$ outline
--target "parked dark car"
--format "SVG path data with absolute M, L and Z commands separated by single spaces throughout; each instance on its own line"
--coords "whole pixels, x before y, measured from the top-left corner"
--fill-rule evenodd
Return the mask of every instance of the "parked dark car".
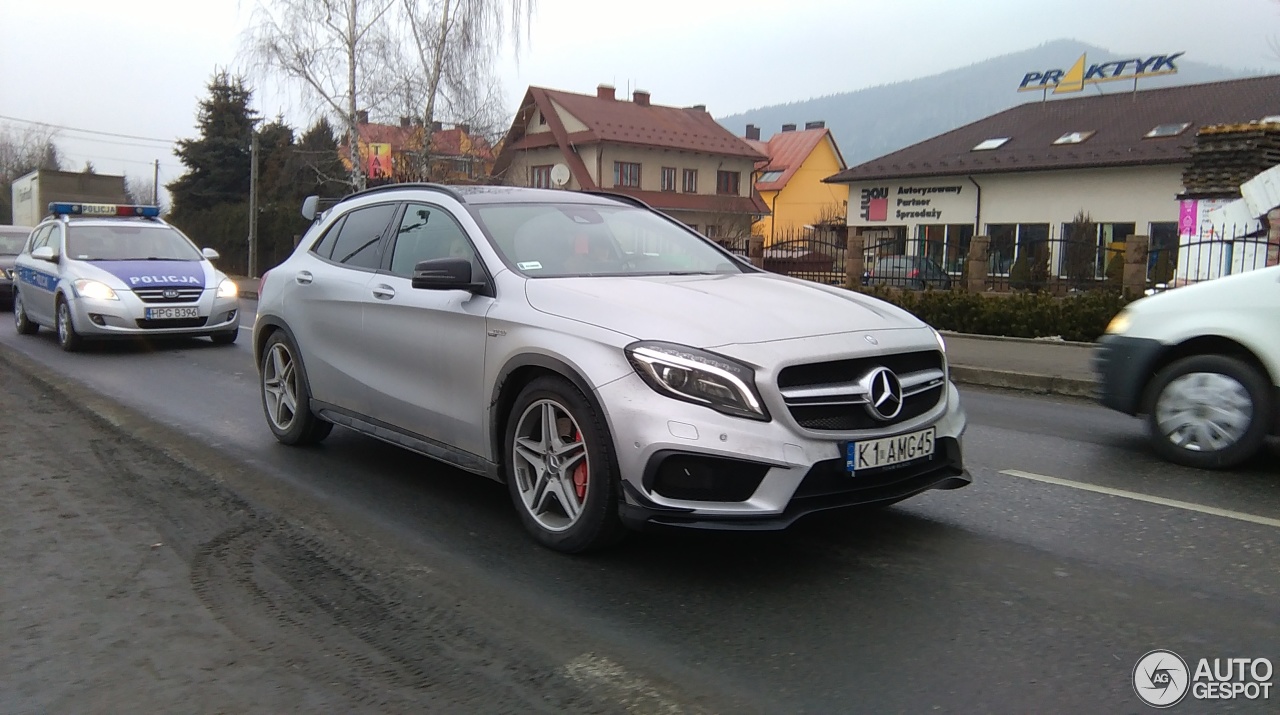
M 922 290 L 928 287 L 940 289 L 951 289 L 951 277 L 934 261 L 926 257 L 897 255 L 876 257 L 871 263 L 863 277 L 863 284 L 874 286 L 890 286 L 909 289 Z
M 0 226 L 0 306 L 9 307 L 11 303 L 13 294 L 13 280 L 14 260 L 21 251 L 33 228 L 25 226 L 6 226 Z

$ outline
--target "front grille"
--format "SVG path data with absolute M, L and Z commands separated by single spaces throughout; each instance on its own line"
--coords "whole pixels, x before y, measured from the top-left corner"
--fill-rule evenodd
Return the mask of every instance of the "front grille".
M 164 319 L 139 319 L 135 321 L 139 328 L 148 329 L 185 328 L 192 328 L 205 326 L 208 318 L 202 317 L 196 318 Z
M 919 351 L 791 366 L 779 372 L 778 384 L 791 415 L 802 428 L 819 431 L 853 431 L 883 428 L 924 416 L 944 399 L 946 387 L 944 357 L 939 351 Z M 858 382 L 877 367 L 885 367 L 892 371 L 902 383 L 904 399 L 900 413 L 890 420 L 879 419 L 868 411 L 866 394 Z
M 184 288 L 149 288 L 135 289 L 134 293 L 145 303 L 184 303 L 198 301 L 205 289 L 186 287 Z M 171 293 L 167 297 L 166 293 Z

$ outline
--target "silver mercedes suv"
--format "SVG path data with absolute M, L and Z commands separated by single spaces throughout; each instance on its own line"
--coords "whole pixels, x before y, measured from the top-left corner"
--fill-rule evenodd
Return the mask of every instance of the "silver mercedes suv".
M 296 445 L 319 442 L 338 424 L 507 484 L 520 519 L 541 544 L 575 553 L 610 545 L 631 528 L 656 525 L 725 529 L 781 529 L 808 513 L 842 507 L 889 504 L 930 489 L 955 489 L 970 483 L 960 455 L 965 418 L 949 376 L 943 340 L 937 332 L 901 309 L 854 292 L 760 271 L 662 213 L 626 196 L 537 189 L 400 184 L 355 193 L 318 216 L 315 196 L 305 202 L 302 214 L 314 222 L 292 256 L 264 276 L 253 339 L 266 421 L 278 441 Z

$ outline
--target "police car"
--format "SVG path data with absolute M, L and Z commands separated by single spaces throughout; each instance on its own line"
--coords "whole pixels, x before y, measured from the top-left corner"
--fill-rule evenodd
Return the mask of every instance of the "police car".
M 214 249 L 199 249 L 182 232 L 158 218 L 159 207 L 147 206 L 55 202 L 49 205 L 50 216 L 36 227 L 15 261 L 13 315 L 19 334 L 34 335 L 42 326 L 55 330 L 62 349 L 76 351 L 86 340 L 146 336 L 209 336 L 216 344 L 233 344 L 239 333 L 239 304 L 236 284 L 210 263 L 219 257 Z

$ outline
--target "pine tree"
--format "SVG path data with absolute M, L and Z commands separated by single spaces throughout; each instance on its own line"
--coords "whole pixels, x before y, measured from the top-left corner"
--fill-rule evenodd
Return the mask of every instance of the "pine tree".
M 173 200 L 173 215 L 178 216 L 224 204 L 247 201 L 250 179 L 250 140 L 258 115 L 249 107 L 252 93 L 242 78 L 221 70 L 216 72 L 208 85 L 209 96 L 201 101 L 198 116 L 199 138 L 179 140 L 176 154 L 187 168 L 187 173 L 168 185 Z
M 299 138 L 295 147 L 298 199 L 313 194 L 328 198 L 340 197 L 349 191 L 348 171 L 340 159 L 338 140 L 332 125 L 326 118 L 322 117 Z

